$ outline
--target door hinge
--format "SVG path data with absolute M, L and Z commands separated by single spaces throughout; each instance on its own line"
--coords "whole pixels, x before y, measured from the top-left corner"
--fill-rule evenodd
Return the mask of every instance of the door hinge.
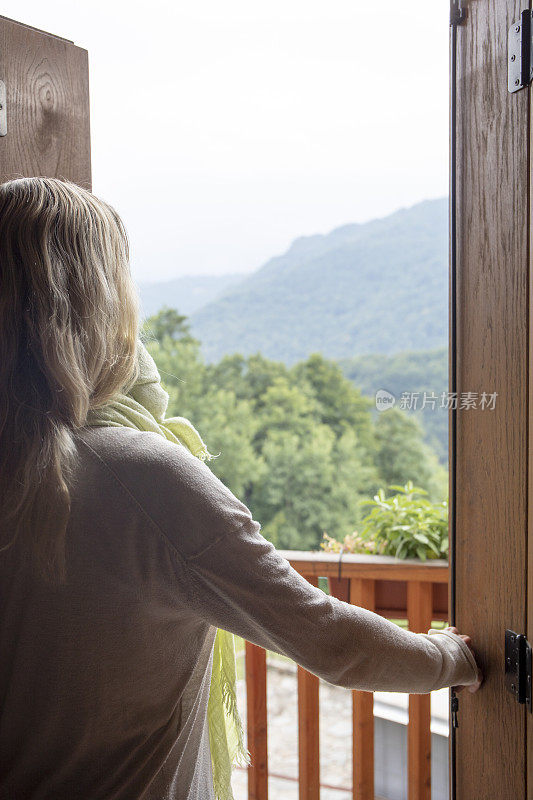
M 4 82 L 0 80 L 0 137 L 7 135 L 7 123 L 6 100 L 6 87 Z
M 459 706 L 459 700 L 456 694 L 452 690 L 451 695 L 451 714 L 452 728 L 459 728 L 458 716 Z
M 533 77 L 532 40 L 532 11 L 528 9 L 521 12 L 520 19 L 512 24 L 508 32 L 508 91 L 513 93 L 529 85 Z
M 460 25 L 464 23 L 467 17 L 467 12 L 466 8 L 462 4 L 462 0 L 450 0 L 450 26 L 455 26 Z
M 505 630 L 505 681 L 506 687 L 516 698 L 519 703 L 526 705 L 530 713 L 532 712 L 532 648 L 524 635 L 518 634 L 511 630 Z

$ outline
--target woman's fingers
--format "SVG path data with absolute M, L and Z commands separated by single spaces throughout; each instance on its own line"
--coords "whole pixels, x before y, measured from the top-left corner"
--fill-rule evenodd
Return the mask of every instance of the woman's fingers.
M 458 686 L 454 687 L 454 691 L 457 693 L 461 692 L 464 688 L 468 689 L 469 693 L 475 693 L 480 687 L 483 681 L 483 675 L 478 665 L 477 670 L 477 679 L 476 683 L 466 686 Z M 458 629 L 454 626 L 449 626 L 445 629 L 459 636 L 463 639 L 473 654 L 477 665 L 477 660 L 475 652 L 472 645 L 472 640 L 470 636 L 459 633 Z

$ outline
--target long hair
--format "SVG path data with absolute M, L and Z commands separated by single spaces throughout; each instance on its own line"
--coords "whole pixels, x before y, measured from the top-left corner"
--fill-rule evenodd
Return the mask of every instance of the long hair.
M 69 483 L 75 456 L 74 431 L 85 424 L 88 410 L 105 405 L 116 393 L 133 384 L 137 371 L 138 301 L 129 266 L 129 246 L 124 226 L 114 209 L 89 192 L 72 183 L 50 178 L 32 177 L 10 181 L 0 185 L 0 559 L 15 543 L 40 577 L 53 583 L 63 583 L 66 576 L 65 544 L 70 507 Z

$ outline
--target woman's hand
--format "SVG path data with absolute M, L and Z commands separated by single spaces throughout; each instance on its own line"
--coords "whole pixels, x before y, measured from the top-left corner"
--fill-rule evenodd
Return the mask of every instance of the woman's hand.
M 483 676 L 478 664 L 477 663 L 475 652 L 472 646 L 471 636 L 460 634 L 456 627 L 448 627 L 443 630 L 447 630 L 459 636 L 463 639 L 471 651 L 476 661 L 478 673 L 478 678 L 477 683 L 466 686 L 459 686 L 453 687 L 454 691 L 457 693 L 466 688 L 471 693 L 476 692 L 480 687 L 483 681 Z

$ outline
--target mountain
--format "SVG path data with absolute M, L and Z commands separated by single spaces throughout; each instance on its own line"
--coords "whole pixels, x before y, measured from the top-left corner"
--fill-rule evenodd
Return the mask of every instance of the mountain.
M 202 343 L 205 356 L 211 362 L 225 354 L 238 352 L 246 355 L 260 351 L 266 357 L 292 363 L 316 351 L 332 358 L 345 358 L 372 353 L 390 354 L 410 350 L 432 349 L 445 346 L 447 337 L 447 294 L 448 288 L 447 243 L 448 212 L 446 198 L 423 202 L 386 217 L 363 224 L 345 225 L 326 235 L 316 235 L 297 239 L 285 254 L 271 259 L 259 270 L 237 281 L 217 297 L 208 301 L 191 315 L 192 332 Z M 187 313 L 183 303 L 177 302 L 178 310 Z
M 143 317 L 150 316 L 156 313 L 165 305 L 172 308 L 177 308 L 182 314 L 189 316 L 203 306 L 217 298 L 229 288 L 234 286 L 244 278 L 243 274 L 230 274 L 226 275 L 200 276 L 187 276 L 164 282 L 140 284 L 139 289 Z

